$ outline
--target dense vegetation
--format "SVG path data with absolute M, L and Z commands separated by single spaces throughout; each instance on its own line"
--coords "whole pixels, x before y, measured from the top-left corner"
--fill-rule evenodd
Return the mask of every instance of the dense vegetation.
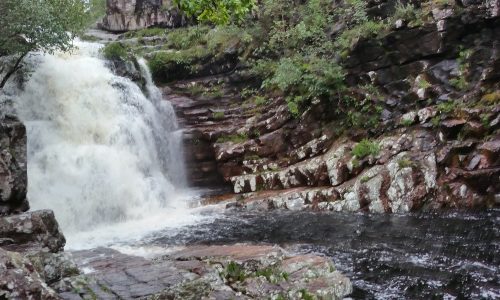
M 405 18 L 411 21 L 420 18 L 421 10 L 411 5 L 398 4 L 393 18 L 381 21 L 370 18 L 366 12 L 366 1 L 358 0 L 347 0 L 339 3 L 323 0 L 300 1 L 280 0 L 264 0 L 246 19 L 236 18 L 208 18 L 220 25 L 215 26 L 204 23 L 187 28 L 170 30 L 156 29 L 147 29 L 127 34 L 127 36 L 141 39 L 151 36 L 164 37 L 166 42 L 161 45 L 161 50 L 150 55 L 148 49 L 137 47 L 132 50 L 139 54 L 148 56 L 151 69 L 156 79 L 169 81 L 168 76 L 173 73 L 194 74 L 199 72 L 207 61 L 221 61 L 231 49 L 237 49 L 238 58 L 259 84 L 245 90 L 246 97 L 257 99 L 273 97 L 284 97 L 292 114 L 297 117 L 315 101 L 329 101 L 335 104 L 337 112 L 345 116 L 344 124 L 369 127 L 375 124 L 381 110 L 376 89 L 368 85 L 354 90 L 346 88 L 343 61 L 348 57 L 351 47 L 361 39 L 383 34 L 397 18 Z M 331 25 L 338 23 L 344 24 L 343 28 L 333 31 Z M 200 11 L 200 6 L 186 8 L 190 12 Z M 251 2 L 246 2 L 245 8 L 250 6 Z
M 190 0 L 174 0 L 177 6 L 186 13 L 191 16 L 195 16 L 200 22 L 211 22 L 215 24 L 228 24 L 232 22 L 239 22 L 245 18 L 256 5 L 256 0 L 200 0 L 196 1 Z
M 138 38 L 138 44 L 110 44 L 105 51 L 107 56 L 124 56 L 124 48 L 147 58 L 154 77 L 159 83 L 178 79 L 205 76 L 214 72 L 213 68 L 226 64 L 232 66 L 225 69 L 216 69 L 216 73 L 236 70 L 249 78 L 241 92 L 242 99 L 263 108 L 268 103 L 275 103 L 277 99 L 284 99 L 292 115 L 298 118 L 315 103 L 326 103 L 343 127 L 376 128 L 380 122 L 380 115 L 384 108 L 383 91 L 365 80 L 353 85 L 346 82 L 346 64 L 357 44 L 363 41 L 382 39 L 400 23 L 410 28 L 419 28 L 432 20 L 432 9 L 456 6 L 455 2 L 447 0 L 417 1 L 398 1 L 388 16 L 381 17 L 368 13 L 367 1 L 359 0 L 330 1 L 324 0 L 296 1 L 288 0 L 262 0 L 254 7 L 251 1 L 225 1 L 207 2 L 177 1 L 178 5 L 190 14 L 198 17 L 199 24 L 185 28 L 173 29 L 150 28 L 127 33 L 124 38 Z M 471 51 L 463 48 L 459 54 L 460 74 L 450 80 L 450 85 L 460 92 L 465 92 L 469 87 L 466 77 Z M 415 79 L 419 88 L 426 89 L 431 85 L 424 76 Z M 213 7 L 223 7 L 224 17 L 214 15 Z M 402 120 L 400 125 L 409 126 L 413 120 Z M 150 41 L 157 41 L 152 49 Z

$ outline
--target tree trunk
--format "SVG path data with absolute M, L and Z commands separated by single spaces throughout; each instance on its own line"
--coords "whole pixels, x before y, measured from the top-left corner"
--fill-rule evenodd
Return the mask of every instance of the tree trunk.
M 25 52 L 21 54 L 21 55 L 16 61 L 13 67 L 8 70 L 8 71 L 1 81 L 0 84 L 0 90 L 3 89 L 8 80 L 15 72 L 21 68 L 21 63 L 24 58 L 29 52 Z

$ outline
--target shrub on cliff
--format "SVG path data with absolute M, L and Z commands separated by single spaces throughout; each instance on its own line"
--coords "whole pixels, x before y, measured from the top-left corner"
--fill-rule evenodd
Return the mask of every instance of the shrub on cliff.
M 231 22 L 240 21 L 249 14 L 256 4 L 256 0 L 173 0 L 179 8 L 189 15 L 195 17 L 202 22 L 209 22 L 217 24 L 227 24 Z
M 101 50 L 101 51 L 106 59 L 114 60 L 118 59 L 122 59 L 126 57 L 127 55 L 127 51 L 125 47 L 121 44 L 117 42 L 113 42 L 108 44 Z

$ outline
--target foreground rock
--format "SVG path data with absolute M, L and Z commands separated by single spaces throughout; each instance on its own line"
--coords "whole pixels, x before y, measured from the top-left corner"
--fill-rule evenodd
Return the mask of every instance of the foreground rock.
M 61 299 L 55 292 L 55 291 L 48 287 L 43 277 L 39 275 L 32 263 L 26 258 L 19 253 L 6 251 L 0 248 L 0 299 Z
M 29 212 L 0 218 L 0 247 L 12 251 L 23 252 L 42 251 L 55 253 L 62 251 L 65 244 L 65 239 L 60 230 L 57 222 L 52 211 L 48 210 L 41 210 L 39 211 Z
M 92 295 L 100 299 L 131 299 L 135 298 L 152 299 L 301 299 L 341 299 L 353 291 L 350 281 L 336 270 L 332 263 L 327 258 L 311 255 L 299 255 L 295 256 L 288 254 L 281 248 L 272 246 L 231 245 L 233 246 L 194 246 L 151 260 L 138 257 L 125 255 L 113 250 L 104 248 L 73 253 L 80 267 L 89 270 L 89 274 L 65 280 L 58 287 L 61 296 L 65 299 L 78 299 Z M 76 295 L 75 290 L 81 291 Z

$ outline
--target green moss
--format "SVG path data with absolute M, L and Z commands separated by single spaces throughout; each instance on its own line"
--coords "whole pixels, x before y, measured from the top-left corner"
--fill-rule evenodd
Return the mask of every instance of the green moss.
M 231 142 L 234 143 L 242 143 L 248 140 L 248 138 L 247 134 L 241 133 L 243 134 L 235 134 L 224 136 L 219 137 L 216 142 L 219 143 Z
M 481 101 L 488 105 L 493 104 L 499 104 L 500 102 L 500 91 L 494 91 L 496 92 L 489 93 L 482 96 Z
M 313 294 L 309 293 L 309 291 L 305 289 L 301 289 L 300 292 L 301 299 L 306 300 L 315 300 L 315 298 Z
M 458 76 L 460 77 L 450 79 L 450 84 L 458 90 L 460 90 L 462 91 L 467 89 L 469 85 L 466 80 L 465 77 L 462 76 Z
M 414 165 L 414 163 L 410 160 L 407 158 L 403 158 L 398 160 L 398 167 L 401 169 L 409 167 L 413 167 Z
M 212 86 L 203 92 L 203 95 L 207 97 L 214 98 L 220 98 L 224 96 L 224 92 L 221 86 Z
M 240 281 L 240 282 L 245 280 L 246 276 L 245 272 L 243 267 L 237 263 L 233 261 L 232 261 L 227 264 L 227 265 L 224 270 L 223 274 L 226 279 L 227 280 L 231 282 L 236 282 Z
M 361 183 L 365 183 L 367 182 L 372 178 L 368 176 L 364 176 L 360 179 Z
M 425 13 L 420 9 L 409 3 L 404 5 L 402 2 L 398 1 L 396 5 L 394 14 L 390 18 L 392 22 L 394 22 L 400 19 L 405 20 L 411 26 L 419 26 L 423 25 L 425 18 Z
M 101 51 L 104 57 L 111 60 L 116 59 L 124 59 L 128 54 L 127 55 L 127 50 L 121 43 L 117 42 L 111 42 L 113 43 L 108 43 L 106 46 L 101 49 Z
M 413 120 L 409 119 L 402 119 L 400 122 L 400 124 L 406 127 L 407 127 L 411 126 L 414 122 Z
M 426 79 L 421 76 L 420 76 L 417 83 L 418 87 L 422 89 L 426 89 L 432 86 Z
M 166 33 L 165 29 L 159 28 L 147 28 L 128 32 L 123 35 L 127 38 L 141 38 L 146 37 L 161 36 L 166 34 Z
M 449 101 L 443 102 L 439 104 L 438 104 L 437 108 L 438 112 L 444 114 L 448 114 L 452 113 L 457 109 L 457 105 L 455 101 L 451 100 Z
M 224 119 L 225 115 L 226 114 L 222 111 L 218 111 L 220 112 L 215 112 L 212 114 L 212 118 L 216 120 L 219 120 Z
M 364 38 L 374 37 L 379 35 L 385 32 L 388 28 L 388 24 L 384 22 L 378 21 L 374 21 L 370 20 L 362 23 L 350 29 L 345 31 L 337 38 L 335 42 L 335 46 L 341 50 L 346 50 L 351 49 L 358 40 Z
M 253 275 L 257 277 L 261 276 L 265 277 L 267 281 L 273 284 L 275 284 L 279 282 L 284 280 L 287 281 L 289 277 L 289 274 L 285 272 L 281 272 L 278 267 L 274 266 L 269 266 L 271 267 L 265 267 L 267 268 L 257 270 Z
M 160 77 L 164 73 L 169 73 L 171 68 L 175 66 L 182 66 L 187 72 L 192 71 L 197 71 L 194 69 L 198 66 L 193 63 L 210 57 L 210 53 L 203 47 L 195 47 L 187 50 L 179 51 L 164 51 L 155 53 L 148 62 L 151 71 L 154 77 Z
M 268 102 L 267 98 L 266 98 L 262 96 L 255 96 L 254 98 L 253 96 L 253 101 L 255 105 L 260 106 L 266 105 Z
M 380 150 L 380 148 L 378 144 L 374 142 L 367 139 L 363 139 L 362 141 L 355 145 L 353 149 L 352 150 L 352 154 L 358 158 L 363 158 L 367 156 L 371 155 L 375 156 L 379 154 Z

